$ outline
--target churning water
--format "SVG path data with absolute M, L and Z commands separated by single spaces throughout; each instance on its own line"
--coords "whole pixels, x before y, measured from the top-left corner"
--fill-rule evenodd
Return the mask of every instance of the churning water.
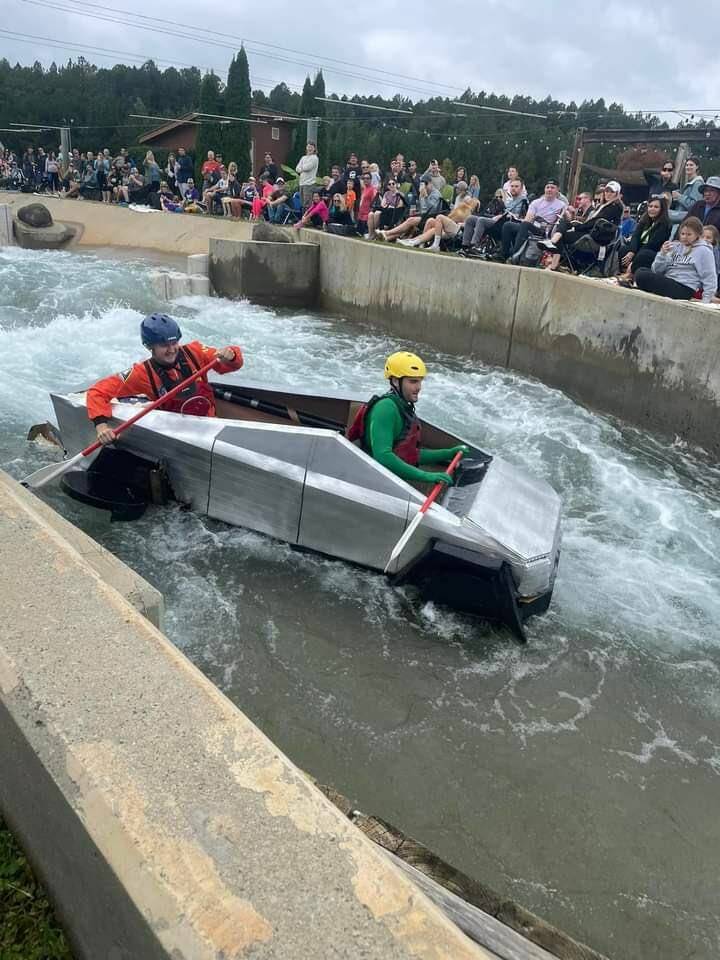
M 151 510 L 136 524 L 110 524 L 106 516 L 47 491 L 53 505 L 164 591 L 168 635 L 303 768 L 416 837 L 454 864 L 614 958 L 716 958 L 720 952 L 720 609 L 719 576 L 720 469 L 703 455 L 586 411 L 559 392 L 514 374 L 420 348 L 432 370 L 420 403 L 423 414 L 550 481 L 564 500 L 564 545 L 553 605 L 547 616 L 530 622 L 529 645 L 391 589 L 382 578 L 171 507 Z M 142 315 L 156 308 L 144 262 L 0 249 L 0 466 L 21 478 L 53 455 L 24 441 L 28 424 L 53 417 L 47 394 L 86 384 L 141 357 L 137 326 Z M 265 382 L 355 389 L 362 396 L 380 388 L 383 356 L 402 345 L 335 318 L 270 310 L 220 299 L 187 298 L 171 306 L 187 337 L 244 346 L 248 378 Z

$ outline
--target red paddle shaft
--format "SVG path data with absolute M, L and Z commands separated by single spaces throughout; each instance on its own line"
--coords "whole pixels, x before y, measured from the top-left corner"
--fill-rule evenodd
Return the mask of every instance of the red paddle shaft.
M 438 482 L 434 487 L 420 508 L 418 512 L 424 514 L 430 506 L 435 501 L 441 490 L 447 486 L 442 482 Z M 463 452 L 458 452 L 453 458 L 444 472 L 451 476 L 463 456 Z
M 139 412 L 116 428 L 112 428 L 116 437 L 129 428 L 148 413 L 159 407 L 177 394 L 184 388 L 211 370 L 216 364 L 217 360 L 213 360 L 182 381 L 162 396 L 142 408 Z M 100 447 L 101 443 L 97 440 L 80 452 L 83 457 L 88 456 Z

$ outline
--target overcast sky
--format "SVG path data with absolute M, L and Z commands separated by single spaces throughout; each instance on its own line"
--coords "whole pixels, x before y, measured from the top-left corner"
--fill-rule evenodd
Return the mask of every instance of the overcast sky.
M 249 55 L 252 85 L 267 90 L 280 81 L 299 89 L 306 74 L 322 66 L 328 93 L 390 96 L 398 92 L 416 99 L 429 95 L 457 96 L 469 85 L 473 90 L 580 101 L 588 98 L 622 102 L 628 109 L 657 110 L 701 108 L 720 113 L 720 75 L 717 39 L 720 27 L 707 0 L 637 2 L 613 0 L 604 4 L 582 0 L 473 0 L 455 6 L 432 0 L 385 0 L 371 5 L 325 0 L 278 0 L 267 6 L 247 2 L 212 4 L 189 0 L 156 0 L 152 5 L 136 0 L 114 5 L 95 0 L 0 0 L 3 14 L 0 30 L 0 55 L 22 63 L 62 61 L 82 55 L 101 66 L 153 57 L 161 67 L 191 65 L 225 74 L 234 47 L 244 38 Z M 104 22 L 89 14 L 120 18 L 122 23 Z M 169 31 L 196 33 L 194 38 L 173 37 Z M 102 56 L 88 47 L 119 51 Z M 196 32 L 201 26 L 217 31 L 213 36 Z M 27 35 L 54 40 L 54 47 L 37 38 L 27 42 Z M 158 18 L 159 22 L 142 20 L 140 15 Z M 273 42 L 279 49 L 259 46 Z

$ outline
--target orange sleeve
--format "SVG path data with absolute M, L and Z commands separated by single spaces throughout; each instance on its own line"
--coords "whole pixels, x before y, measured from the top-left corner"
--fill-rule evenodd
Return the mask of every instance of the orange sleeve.
M 149 382 L 144 364 L 140 361 L 123 373 L 117 373 L 100 380 L 88 389 L 86 393 L 86 401 L 88 417 L 96 423 L 112 418 L 111 399 L 140 395 L 152 396 L 152 386 Z
M 204 366 L 216 357 L 218 352 L 216 348 L 205 345 L 198 341 L 193 341 L 185 345 L 200 366 Z M 244 360 L 241 348 L 236 345 L 230 345 L 230 347 L 235 353 L 235 360 L 230 362 L 220 361 L 215 368 L 218 373 L 223 374 L 229 373 L 238 370 L 243 366 Z

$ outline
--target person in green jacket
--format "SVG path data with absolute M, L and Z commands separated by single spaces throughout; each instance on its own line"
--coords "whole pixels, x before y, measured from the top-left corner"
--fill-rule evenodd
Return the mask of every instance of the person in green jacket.
M 424 363 L 417 355 L 407 352 L 396 352 L 386 359 L 384 374 L 390 385 L 390 390 L 382 396 L 375 396 L 360 408 L 347 434 L 348 440 L 359 441 L 368 454 L 392 472 L 408 482 L 434 483 L 441 482 L 451 485 L 454 481 L 447 473 L 432 469 L 435 465 L 448 464 L 457 452 L 470 453 L 467 445 L 458 445 L 450 448 L 432 449 L 421 446 L 421 424 L 415 413 L 415 408 L 427 371 Z

